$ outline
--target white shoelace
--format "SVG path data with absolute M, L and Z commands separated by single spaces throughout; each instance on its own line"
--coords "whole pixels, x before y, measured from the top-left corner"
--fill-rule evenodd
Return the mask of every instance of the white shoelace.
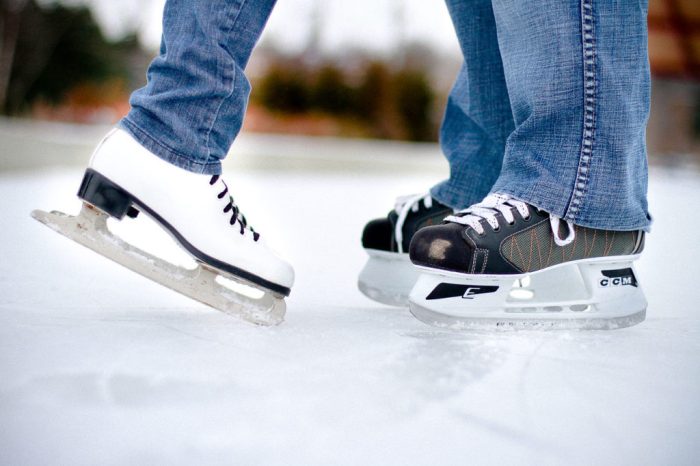
M 399 254 L 403 252 L 403 226 L 410 211 L 417 212 L 419 209 L 419 203 L 422 201 L 427 210 L 431 208 L 433 204 L 432 198 L 429 193 L 427 194 L 416 194 L 398 197 L 395 202 L 395 207 L 394 209 L 398 216 L 395 227 L 395 237 Z
M 529 219 L 529 211 L 528 206 L 525 202 L 519 201 L 507 195 L 498 193 L 494 193 L 487 196 L 482 202 L 475 204 L 468 208 L 460 211 L 455 215 L 446 217 L 445 220 L 451 222 L 469 226 L 473 228 L 479 235 L 484 234 L 484 226 L 481 221 L 485 219 L 494 231 L 498 231 L 500 227 L 496 214 L 500 212 L 507 223 L 511 224 L 515 221 L 513 209 L 517 210 L 523 219 Z M 575 232 L 573 224 L 567 221 L 568 233 L 567 237 L 563 239 L 559 237 L 559 228 L 561 219 L 550 214 L 550 225 L 554 238 L 555 243 L 559 246 L 565 246 L 571 243 L 575 238 Z

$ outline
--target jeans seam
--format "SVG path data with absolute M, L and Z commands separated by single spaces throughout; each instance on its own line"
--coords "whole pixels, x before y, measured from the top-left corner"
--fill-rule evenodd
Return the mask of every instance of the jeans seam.
M 596 72 L 593 3 L 594 0 L 581 0 L 581 11 L 583 66 L 583 98 L 583 128 L 581 150 L 572 196 L 566 214 L 566 220 L 574 222 L 582 205 L 590 176 L 591 163 L 595 139 L 596 111 Z
M 236 61 L 233 57 L 230 51 L 227 48 L 225 52 L 231 55 L 232 63 L 232 68 L 231 87 L 228 94 L 220 101 L 214 114 L 207 132 L 205 145 L 207 152 L 207 159 L 211 159 L 210 137 L 223 105 L 233 94 L 235 90 L 235 85 L 237 73 L 236 72 Z M 224 35 L 229 36 L 236 24 L 245 5 L 246 0 L 242 0 L 239 6 L 238 11 L 231 24 Z

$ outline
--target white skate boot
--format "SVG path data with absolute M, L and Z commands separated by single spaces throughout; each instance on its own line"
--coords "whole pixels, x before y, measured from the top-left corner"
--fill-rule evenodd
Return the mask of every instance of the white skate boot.
M 558 328 L 607 329 L 631 326 L 644 320 L 647 304 L 632 264 L 644 248 L 644 231 L 606 231 L 574 226 L 522 202 L 497 193 L 487 197 L 484 201 L 445 219 L 444 224 L 423 229 L 417 232 L 410 245 L 410 258 L 421 270 L 421 275 L 409 296 L 409 308 L 416 317 L 429 324 L 457 328 Z
M 56 212 L 33 211 L 32 216 L 56 231 L 134 271 L 185 295 L 222 311 L 258 324 L 269 325 L 281 323 L 285 313 L 284 297 L 289 295 L 294 278 L 293 268 L 273 253 L 265 244 L 263 238 L 249 227 L 229 193 L 226 185 L 219 176 L 196 174 L 177 167 L 152 154 L 122 129 L 114 129 L 100 144 L 93 155 L 77 195 L 83 200 L 82 211 L 75 217 Z M 136 217 L 140 211 L 151 217 L 181 245 L 199 264 L 194 270 L 185 269 L 160 259 L 127 243 L 109 231 L 106 222 L 110 216 L 121 220 L 125 215 Z M 244 293 L 222 285 L 216 280 L 219 276 L 256 289 L 263 293 Z
M 366 224 L 362 236 L 362 244 L 369 257 L 358 279 L 358 288 L 364 295 L 373 300 L 387 305 L 404 306 L 408 305 L 408 296 L 419 275 L 419 271 L 410 261 L 407 250 L 412 237 L 418 229 L 431 225 L 440 224 L 445 217 L 453 213 L 452 209 L 431 198 L 429 194 L 398 197 L 394 208 L 385 218 L 375 219 Z

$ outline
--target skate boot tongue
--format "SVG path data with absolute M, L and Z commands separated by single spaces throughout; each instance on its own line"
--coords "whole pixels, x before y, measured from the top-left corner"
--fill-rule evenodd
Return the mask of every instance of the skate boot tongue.
M 508 224 L 513 224 L 515 219 L 513 209 L 517 211 L 521 217 L 527 220 L 530 216 L 530 207 L 527 203 L 515 199 L 506 194 L 495 193 L 489 195 L 481 202 L 459 212 L 455 215 L 447 217 L 444 221 L 462 224 L 471 227 L 480 235 L 485 234 L 484 226 L 481 220 L 485 220 L 494 231 L 500 230 L 499 213 Z M 566 237 L 562 238 L 560 228 L 562 219 L 553 215 L 549 214 L 550 223 L 555 243 L 559 246 L 566 246 L 575 240 L 575 229 L 573 223 L 568 221 L 565 222 L 568 232 Z
M 500 229 L 499 219 L 496 215 L 500 214 L 507 223 L 511 224 L 515 221 L 513 209 L 517 210 L 522 217 L 526 219 L 530 218 L 530 213 L 529 206 L 525 202 L 516 200 L 507 195 L 498 193 L 494 193 L 487 196 L 483 201 L 446 218 L 445 221 L 464 225 L 472 227 L 478 234 L 483 235 L 485 232 L 482 220 L 486 221 L 495 232 Z

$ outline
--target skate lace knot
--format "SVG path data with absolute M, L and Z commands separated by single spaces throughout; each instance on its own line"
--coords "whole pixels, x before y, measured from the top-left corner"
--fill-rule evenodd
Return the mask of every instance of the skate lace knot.
M 395 202 L 395 211 L 398 215 L 394 233 L 399 253 L 403 253 L 403 227 L 409 212 L 418 212 L 421 200 L 428 210 L 432 207 L 433 203 L 431 195 L 423 193 L 424 194 L 415 194 L 398 197 Z
M 228 201 L 223 210 L 224 214 L 231 212 L 231 217 L 229 222 L 231 226 L 238 224 L 241 236 L 245 234 L 246 229 L 252 233 L 254 241 L 258 241 L 260 237 L 259 233 L 255 232 L 253 228 L 249 226 L 245 217 L 240 211 L 233 198 L 229 193 L 227 184 L 221 179 L 219 175 L 213 175 L 210 180 L 209 185 L 214 186 L 219 181 L 223 184 L 224 190 L 217 194 L 218 199 L 223 199 Z M 228 195 L 228 199 L 224 198 Z
M 515 222 L 514 208 L 523 219 L 527 220 L 531 217 L 527 203 L 514 199 L 508 195 L 499 193 L 489 194 L 483 201 L 445 218 L 445 221 L 465 225 L 471 227 L 480 235 L 486 234 L 482 220 L 486 221 L 493 231 L 499 231 L 500 227 L 498 214 L 500 213 L 502 217 L 510 226 Z M 568 233 L 567 237 L 562 240 L 559 230 L 561 219 L 550 214 L 549 219 L 555 243 L 559 246 L 565 246 L 574 241 L 575 231 L 573 224 L 567 221 Z

